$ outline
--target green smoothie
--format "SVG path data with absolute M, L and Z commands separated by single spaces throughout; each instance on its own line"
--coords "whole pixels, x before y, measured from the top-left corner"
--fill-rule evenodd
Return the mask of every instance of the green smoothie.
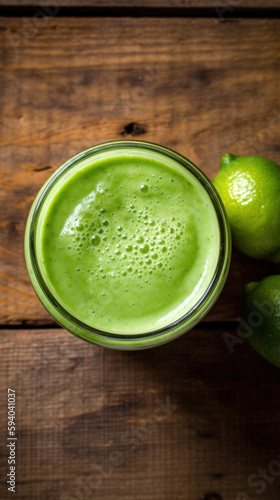
M 66 178 L 55 186 L 55 191 L 41 218 L 39 244 L 37 250 L 40 270 L 56 300 L 74 317 L 97 330 L 113 333 L 132 334 L 155 331 L 173 323 L 186 314 L 195 306 L 211 284 L 217 265 L 220 246 L 220 232 L 217 216 L 209 195 L 195 176 L 170 158 L 132 149 L 128 154 L 120 150 L 82 162 L 78 169 L 69 172 Z

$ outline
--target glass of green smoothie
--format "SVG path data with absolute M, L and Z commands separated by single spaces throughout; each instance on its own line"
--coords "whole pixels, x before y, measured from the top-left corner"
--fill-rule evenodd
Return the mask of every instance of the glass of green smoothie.
M 205 316 L 218 297 L 224 285 L 229 268 L 231 249 L 230 233 L 225 210 L 215 189 L 207 177 L 190 161 L 173 151 L 155 144 L 137 141 L 116 141 L 95 146 L 72 157 L 52 174 L 36 197 L 28 218 L 25 237 L 25 252 L 28 271 L 33 286 L 42 303 L 55 320 L 71 333 L 91 343 L 117 349 L 141 349 L 163 344 L 187 332 Z

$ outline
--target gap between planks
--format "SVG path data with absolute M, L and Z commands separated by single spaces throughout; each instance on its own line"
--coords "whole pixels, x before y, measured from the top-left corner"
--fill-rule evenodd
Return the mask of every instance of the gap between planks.
M 38 325 L 30 323 L 30 325 L 24 324 L 20 325 L 12 324 L 11 325 L 5 324 L 0 325 L 0 331 L 6 331 L 10 330 L 17 331 L 29 331 L 40 330 L 44 331 L 49 330 L 64 330 L 61 326 L 57 324 L 52 324 Z M 202 321 L 193 327 L 192 329 L 197 330 L 215 330 L 213 329 L 235 330 L 238 326 L 238 322 L 232 321 Z
M 50 0 L 50 5 L 38 6 L 0 6 L 0 17 L 12 17 L 33 16 L 41 12 L 47 13 L 49 6 L 50 17 L 153 17 L 174 18 L 178 17 L 193 18 L 199 17 L 206 18 L 215 18 L 219 21 L 219 13 L 221 10 L 221 6 L 207 8 L 207 7 L 196 8 L 190 7 L 116 7 L 112 6 L 100 7 L 61 7 L 56 9 Z M 258 18 L 262 19 L 267 18 L 280 18 L 280 8 L 239 8 L 229 9 L 225 7 L 221 20 L 221 22 L 237 20 L 239 18 L 250 18 L 254 19 Z

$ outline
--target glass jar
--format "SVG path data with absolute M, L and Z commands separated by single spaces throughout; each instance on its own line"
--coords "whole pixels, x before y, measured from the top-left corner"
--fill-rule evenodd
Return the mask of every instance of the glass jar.
M 229 227 L 224 207 L 217 192 L 207 176 L 190 161 L 174 151 L 155 144 L 139 141 L 116 141 L 98 145 L 81 152 L 67 161 L 54 172 L 40 190 L 32 206 L 27 223 L 25 237 L 25 253 L 27 267 L 32 284 L 37 295 L 46 309 L 59 324 L 74 335 L 93 344 L 115 349 L 134 350 L 147 348 L 163 344 L 178 337 L 193 328 L 209 311 L 217 299 L 225 283 L 229 268 L 231 252 L 231 240 Z M 73 173 L 98 159 L 116 154 L 121 151 L 128 154 L 136 151 L 138 155 L 151 153 L 156 160 L 164 159 L 173 163 L 179 170 L 186 169 L 191 176 L 198 182 L 208 197 L 216 214 L 218 223 L 220 244 L 216 267 L 208 287 L 188 311 L 176 320 L 160 329 L 149 332 L 129 333 L 130 332 L 113 333 L 97 330 L 67 310 L 53 293 L 47 278 L 40 270 L 40 227 L 42 226 L 43 216 L 52 198 L 59 188 Z

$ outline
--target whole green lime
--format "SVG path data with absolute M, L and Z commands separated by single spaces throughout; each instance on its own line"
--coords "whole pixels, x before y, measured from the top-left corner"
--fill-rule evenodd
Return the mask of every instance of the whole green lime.
M 221 168 L 214 180 L 214 184 L 222 199 L 228 215 L 233 241 L 236 247 L 253 258 L 265 259 L 280 262 L 280 166 L 272 161 L 258 156 L 248 156 L 238 157 L 232 154 L 226 154 L 221 159 Z
M 259 282 L 255 282 L 248 284 L 245 288 L 244 297 L 240 317 L 244 326 L 248 340 L 255 350 L 268 361 L 276 366 L 280 367 L 280 275 L 273 275 L 266 278 Z

